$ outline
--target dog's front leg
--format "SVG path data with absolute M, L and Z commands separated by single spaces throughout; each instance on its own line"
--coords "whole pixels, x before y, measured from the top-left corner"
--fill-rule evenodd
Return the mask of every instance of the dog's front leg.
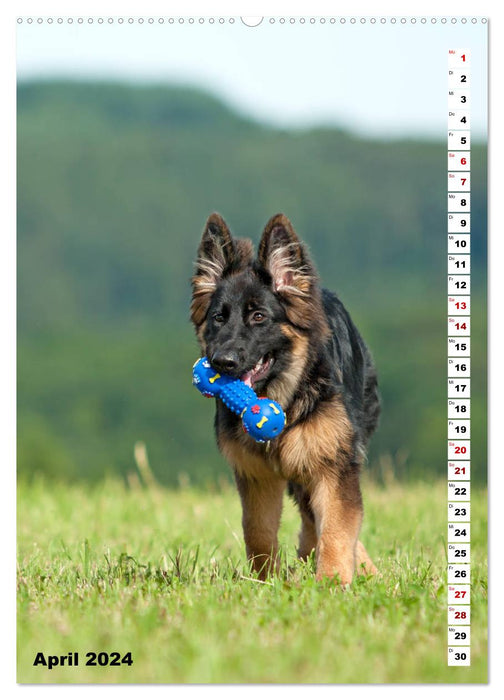
M 247 555 L 260 579 L 264 580 L 268 574 L 279 569 L 277 536 L 281 517 L 283 497 L 287 482 L 273 475 L 261 479 L 249 478 L 236 474 L 236 481 L 241 499 L 243 512 L 242 522 Z
M 341 584 L 351 584 L 356 564 L 356 551 L 363 512 L 359 481 L 358 467 L 351 467 L 343 472 L 326 475 L 314 484 L 310 503 L 314 513 L 318 539 L 317 550 L 317 579 L 321 580 L 325 577 L 338 577 Z
M 376 575 L 378 571 L 373 562 L 369 556 L 363 544 L 359 541 L 357 544 L 356 553 L 356 569 L 358 574 L 363 574 L 367 576 L 372 575 Z

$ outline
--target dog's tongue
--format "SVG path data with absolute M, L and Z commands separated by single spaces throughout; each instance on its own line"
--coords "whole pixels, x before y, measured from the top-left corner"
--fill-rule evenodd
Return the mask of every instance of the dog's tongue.
M 245 374 L 241 377 L 241 381 L 247 385 L 247 386 L 252 387 L 252 379 L 253 371 L 251 370 Z
M 261 359 L 256 365 L 253 369 L 247 372 L 241 377 L 241 381 L 247 385 L 247 386 L 252 387 L 254 378 L 261 372 L 263 366 L 263 360 Z

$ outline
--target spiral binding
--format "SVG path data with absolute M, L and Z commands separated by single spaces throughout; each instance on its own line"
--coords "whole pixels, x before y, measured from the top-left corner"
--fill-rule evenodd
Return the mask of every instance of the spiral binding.
M 248 18 L 238 17 L 118 17 L 17 17 L 17 23 L 32 25 L 51 24 L 104 25 L 109 24 L 129 26 L 135 24 L 143 25 L 164 24 L 168 25 L 185 24 L 193 25 L 197 24 L 224 25 L 224 24 L 255 27 L 264 23 L 286 25 L 303 25 L 326 24 L 351 25 L 360 24 L 383 25 L 387 24 L 398 25 L 417 24 L 421 25 L 434 24 L 480 23 L 485 24 L 489 21 L 487 17 L 330 17 L 263 17 L 260 22 L 253 25 L 246 23 Z

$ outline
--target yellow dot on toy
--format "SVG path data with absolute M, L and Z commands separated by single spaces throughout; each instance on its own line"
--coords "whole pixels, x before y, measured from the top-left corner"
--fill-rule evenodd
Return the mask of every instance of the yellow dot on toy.
M 274 403 L 269 403 L 269 405 L 277 416 L 278 414 L 279 416 L 280 412 L 277 407 Z
M 217 373 L 214 377 L 209 378 L 209 382 L 212 384 L 218 379 L 219 379 L 221 375 Z
M 268 418 L 264 416 L 263 416 L 260 421 L 256 424 L 257 428 L 261 429 L 264 424 L 264 423 L 268 421 Z

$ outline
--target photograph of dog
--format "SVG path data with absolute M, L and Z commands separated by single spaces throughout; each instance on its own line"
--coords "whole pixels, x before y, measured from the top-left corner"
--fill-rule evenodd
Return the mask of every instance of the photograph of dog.
M 258 394 L 279 402 L 286 415 L 286 428 L 278 438 L 265 443 L 255 442 L 242 428 L 240 418 L 217 399 L 215 425 L 218 446 L 234 471 L 243 511 L 242 522 L 247 555 L 261 580 L 279 568 L 277 536 L 285 490 L 298 504 L 301 520 L 298 555 L 306 560 L 315 549 L 317 579 L 333 578 L 343 585 L 351 583 L 354 573 L 373 575 L 377 571 L 359 538 L 363 509 L 359 478 L 369 440 L 377 425 L 380 409 L 376 370 L 370 353 L 338 296 L 320 286 L 316 268 L 288 218 L 280 213 L 271 218 L 264 229 L 256 258 L 251 240 L 234 238 L 222 217 L 214 212 L 206 222 L 198 252 L 192 284 L 191 316 L 202 351 L 216 371 L 240 379 Z

